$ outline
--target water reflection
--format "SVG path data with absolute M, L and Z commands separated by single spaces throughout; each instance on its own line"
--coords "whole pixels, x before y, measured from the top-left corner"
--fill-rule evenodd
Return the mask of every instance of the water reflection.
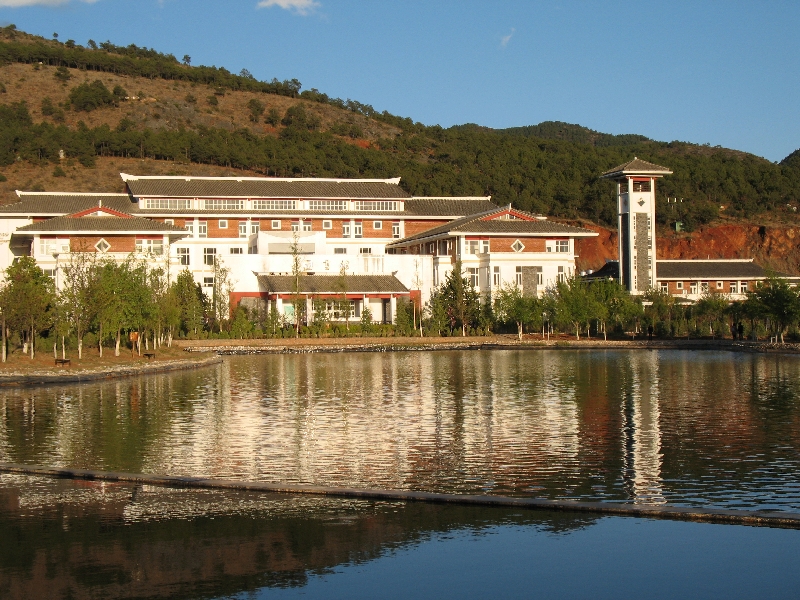
M 800 422 L 797 411 L 800 364 L 795 357 L 678 351 L 495 351 L 459 352 L 295 355 L 232 357 L 209 369 L 87 385 L 3 391 L 0 397 L 0 461 L 317 484 L 626 501 L 644 503 L 707 504 L 727 507 L 800 509 Z
M 2 598 L 85 597 L 197 597 L 228 594 L 265 587 L 281 588 L 304 586 L 311 575 L 331 572 L 334 567 L 364 563 L 403 547 L 430 539 L 434 535 L 467 530 L 475 534 L 498 525 L 524 525 L 555 534 L 578 530 L 596 521 L 591 517 L 528 513 L 501 509 L 442 507 L 416 503 L 389 503 L 227 492 L 138 487 L 125 484 L 76 482 L 4 475 L 0 479 L 0 584 Z

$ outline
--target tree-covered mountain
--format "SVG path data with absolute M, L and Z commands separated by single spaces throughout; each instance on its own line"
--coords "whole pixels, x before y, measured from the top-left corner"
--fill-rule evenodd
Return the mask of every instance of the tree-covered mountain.
M 657 211 L 662 226 L 670 220 L 681 220 L 689 229 L 721 217 L 746 218 L 768 215 L 773 220 L 794 221 L 800 196 L 800 153 L 795 152 L 779 164 L 742 152 L 681 142 L 658 142 L 639 135 L 611 135 L 556 121 L 498 131 L 472 124 L 453 127 L 425 126 L 351 100 L 333 99 L 316 90 L 301 91 L 301 82 L 257 82 L 247 71 L 236 75 L 217 67 L 197 67 L 146 48 L 115 46 L 109 42 L 82 47 L 70 40 L 63 44 L 6 28 L 0 31 L 0 162 L 0 169 L 17 161 L 29 161 L 50 169 L 66 160 L 91 166 L 98 156 L 135 157 L 223 166 L 269 175 L 290 176 L 371 177 L 401 176 L 404 188 L 416 195 L 492 195 L 497 204 L 512 204 L 523 210 L 613 226 L 616 219 L 613 185 L 597 179 L 600 173 L 635 156 L 670 167 L 675 173 L 659 182 L 658 199 L 667 208 L 666 197 L 684 198 L 679 209 Z

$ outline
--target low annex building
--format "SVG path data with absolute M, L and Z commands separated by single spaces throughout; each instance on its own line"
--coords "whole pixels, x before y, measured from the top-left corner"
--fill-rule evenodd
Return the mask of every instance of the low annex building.
M 518 284 L 526 294 L 540 294 L 548 286 L 575 273 L 575 238 L 595 236 L 596 232 L 551 222 L 543 217 L 496 205 L 489 197 L 413 197 L 400 187 L 400 179 L 360 179 L 140 176 L 122 173 L 126 194 L 19 192 L 17 202 L 0 207 L 0 269 L 5 269 L 16 256 L 29 255 L 59 283 L 58 271 L 73 252 L 88 251 L 123 260 L 132 254 L 168 266 L 172 276 L 188 268 L 199 285 L 214 288 L 216 269 L 221 263 L 229 272 L 231 302 L 265 309 L 274 306 L 291 321 L 292 304 L 286 299 L 302 294 L 310 308 L 313 300 L 330 301 L 332 317 L 339 317 L 343 295 L 351 302 L 350 317 L 358 317 L 366 306 L 376 320 L 392 323 L 399 298 L 413 298 L 424 302 L 458 262 L 482 294 L 488 294 L 505 284 Z M 297 279 L 295 260 L 299 260 L 301 276 Z

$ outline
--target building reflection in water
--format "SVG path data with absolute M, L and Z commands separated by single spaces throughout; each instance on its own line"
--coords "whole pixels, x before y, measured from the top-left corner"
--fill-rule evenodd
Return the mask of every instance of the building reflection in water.
M 20 463 L 326 485 L 663 503 L 707 503 L 735 507 L 761 506 L 800 509 L 800 366 L 792 358 L 708 352 L 537 350 L 533 351 L 365 353 L 231 357 L 218 366 L 196 371 L 74 386 L 5 390 L 0 395 L 0 461 Z

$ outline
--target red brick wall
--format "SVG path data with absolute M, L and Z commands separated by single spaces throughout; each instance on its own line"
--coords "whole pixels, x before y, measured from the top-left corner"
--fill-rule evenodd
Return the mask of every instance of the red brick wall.
M 517 239 L 520 239 L 524 247 L 523 253 L 538 252 L 546 252 L 546 242 L 544 238 L 515 238 L 490 238 L 490 252 L 514 252 L 512 246 Z
M 95 245 L 101 238 L 106 240 L 110 245 L 109 252 L 123 252 L 127 253 L 135 251 L 135 242 L 136 236 L 126 235 L 128 236 L 112 236 L 107 235 L 103 236 L 71 236 L 70 241 L 70 245 L 73 252 L 77 251 L 96 252 Z
M 431 229 L 449 222 L 445 220 L 427 220 L 423 221 L 405 220 L 405 238 Z M 388 223 L 391 227 L 391 222 Z

